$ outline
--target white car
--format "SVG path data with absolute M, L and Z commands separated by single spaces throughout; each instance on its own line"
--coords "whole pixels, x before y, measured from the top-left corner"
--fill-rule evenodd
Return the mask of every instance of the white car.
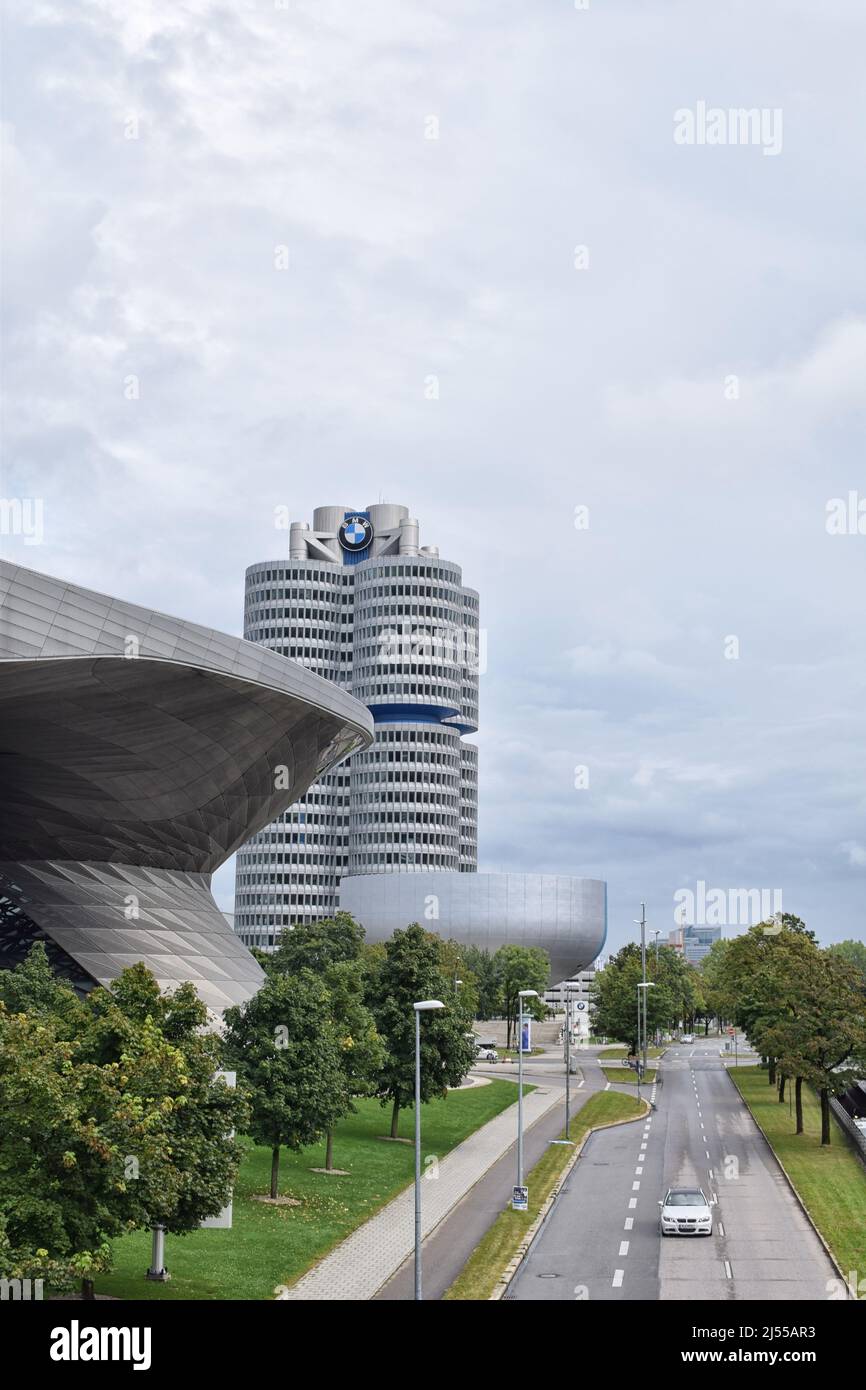
M 674 1234 L 685 1235 L 712 1235 L 713 1221 L 711 1205 L 701 1188 L 675 1188 L 668 1190 L 663 1200 L 659 1201 L 660 1213 L 660 1231 L 663 1236 Z
M 695 1036 L 692 1034 L 683 1034 L 680 1039 L 681 1043 L 686 1044 L 693 1044 L 695 1041 Z

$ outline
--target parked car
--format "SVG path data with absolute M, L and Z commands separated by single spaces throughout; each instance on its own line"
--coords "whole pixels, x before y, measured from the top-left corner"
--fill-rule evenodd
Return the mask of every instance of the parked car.
M 489 1063 L 497 1063 L 499 1059 L 497 1046 L 494 1040 L 479 1040 L 477 1043 L 477 1060 Z
M 668 1190 L 664 1198 L 659 1201 L 660 1213 L 660 1231 L 663 1236 L 674 1234 L 687 1235 L 711 1235 L 713 1226 L 711 1205 L 702 1189 L 698 1188 L 676 1188 Z

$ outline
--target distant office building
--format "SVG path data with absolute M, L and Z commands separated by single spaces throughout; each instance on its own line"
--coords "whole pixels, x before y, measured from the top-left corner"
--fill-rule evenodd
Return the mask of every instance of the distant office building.
M 244 635 L 337 684 L 366 705 L 376 725 L 374 744 L 320 779 L 291 809 L 252 838 L 237 854 L 235 929 L 245 943 L 271 947 L 285 925 L 331 916 L 340 906 L 339 889 L 342 877 L 440 872 L 473 873 L 477 866 L 477 748 L 464 737 L 478 728 L 479 594 L 463 586 L 460 566 L 441 557 L 436 546 L 419 546 L 419 526 L 403 505 L 377 504 L 359 512 L 343 506 L 316 508 L 312 523 L 291 523 L 288 559 L 255 563 L 246 574 Z
M 669 933 L 669 945 L 681 953 L 689 964 L 699 964 L 709 952 L 714 942 L 721 939 L 722 930 L 720 926 L 684 926 L 676 928 Z

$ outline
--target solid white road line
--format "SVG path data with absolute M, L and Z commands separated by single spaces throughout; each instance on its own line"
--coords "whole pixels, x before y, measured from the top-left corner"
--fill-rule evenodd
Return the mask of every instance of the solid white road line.
M 625 1240 L 620 1242 L 619 1255 L 621 1257 L 627 1256 L 629 1248 L 629 1241 Z
M 622 1286 L 624 1275 L 624 1270 L 619 1269 L 614 1272 L 612 1283 L 612 1287 L 617 1288 Z

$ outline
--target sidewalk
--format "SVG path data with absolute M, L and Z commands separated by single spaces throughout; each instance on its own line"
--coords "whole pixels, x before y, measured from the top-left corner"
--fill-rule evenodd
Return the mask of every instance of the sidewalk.
M 351 1235 L 278 1298 L 285 1301 L 370 1300 L 393 1275 L 414 1250 L 414 1188 L 412 1184 Z M 422 1181 L 422 1234 L 425 1239 L 497 1160 L 514 1144 L 516 1131 L 516 1099 L 514 1104 L 455 1148 L 439 1163 L 438 1179 Z M 524 1128 L 529 1128 L 552 1108 L 562 1104 L 562 1091 L 541 1086 L 524 1098 Z

